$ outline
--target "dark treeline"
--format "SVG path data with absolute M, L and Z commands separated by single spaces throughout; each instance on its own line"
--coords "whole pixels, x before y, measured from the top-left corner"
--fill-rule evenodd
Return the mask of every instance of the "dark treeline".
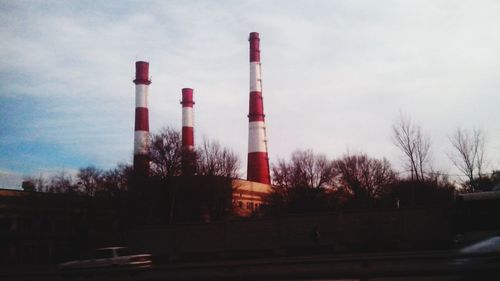
M 462 180 L 455 184 L 458 188 L 458 192 L 464 192 L 491 191 L 500 183 L 499 176 L 500 171 L 491 170 L 491 173 L 485 173 L 486 167 L 488 162 L 486 150 L 486 135 L 482 130 L 476 129 L 469 130 L 461 128 L 457 128 L 454 133 L 448 136 L 450 144 L 451 150 L 446 153 L 452 164 L 461 174 Z M 427 179 L 446 174 L 434 170 L 432 166 L 432 142 L 429 136 L 425 134 L 420 126 L 412 121 L 408 116 L 401 115 L 398 120 L 393 126 L 393 141 L 396 146 L 401 152 L 404 165 L 403 169 L 411 174 L 406 178 L 412 181 L 421 182 Z M 442 179 L 448 181 L 446 176 Z
M 500 171 L 484 172 L 486 164 L 485 134 L 480 130 L 457 129 L 449 138 L 452 150 L 447 155 L 457 170 L 461 172 L 464 180 L 452 182 L 446 174 L 432 169 L 432 143 L 430 137 L 424 133 L 421 127 L 413 122 L 409 117 L 402 115 L 393 125 L 393 143 L 401 153 L 402 167 L 403 173 L 397 172 L 385 158 L 379 159 L 371 157 L 363 153 L 347 154 L 337 159 L 328 159 L 324 154 L 316 154 L 310 150 L 296 150 L 288 160 L 280 159 L 272 165 L 273 192 L 267 199 L 264 214 L 318 212 L 343 209 L 388 208 L 397 208 L 431 206 L 445 206 L 453 203 L 456 193 L 462 193 L 497 190 L 500 183 Z
M 150 137 L 150 176 L 145 178 L 135 174 L 132 166 L 125 164 L 120 164 L 109 170 L 103 170 L 93 166 L 81 167 L 74 176 L 64 172 L 59 173 L 49 177 L 25 178 L 23 185 L 24 191 L 33 191 L 64 194 L 97 198 L 105 198 L 121 202 L 115 206 L 121 206 L 118 212 L 124 213 L 129 223 L 138 224 L 160 224 L 177 222 L 202 220 L 206 221 L 224 219 L 230 214 L 232 185 L 230 179 L 239 178 L 240 161 L 236 154 L 228 148 L 222 146 L 219 142 L 206 139 L 193 151 L 183 151 L 181 144 L 181 133 L 171 128 L 165 128 Z
M 182 150 L 180 132 L 171 128 L 165 128 L 150 137 L 150 155 L 151 165 L 150 176 L 147 182 L 136 183 L 137 177 L 134 173 L 132 165 L 126 164 L 119 164 L 114 168 L 107 170 L 100 169 L 92 165 L 80 168 L 75 176 L 63 171 L 47 178 L 42 175 L 38 177 L 25 177 L 22 188 L 26 191 L 33 191 L 55 193 L 63 193 L 102 197 L 112 197 L 129 190 L 135 184 L 149 184 L 168 183 L 173 179 L 182 175 L 212 176 L 216 177 L 235 178 L 239 177 L 240 160 L 234 152 L 228 148 L 224 147 L 217 141 L 212 141 L 208 139 L 204 139 L 202 144 L 192 152 Z M 183 160 L 189 157 L 191 158 L 190 171 L 183 173 Z
M 278 159 L 272 167 L 273 191 L 267 200 L 263 214 L 320 212 L 343 209 L 388 208 L 420 207 L 425 206 L 446 206 L 452 203 L 456 194 L 461 193 L 496 190 L 500 184 L 500 171 L 484 172 L 486 164 L 485 134 L 480 130 L 457 129 L 449 138 L 452 150 L 447 155 L 464 179 L 457 182 L 451 181 L 446 174 L 432 169 L 432 143 L 430 137 L 424 133 L 420 126 L 414 123 L 409 117 L 401 115 L 394 125 L 392 138 L 395 146 L 400 150 L 404 173 L 394 171 L 388 160 L 373 158 L 363 153 L 347 154 L 337 159 L 328 159 L 324 154 L 316 154 L 310 150 L 296 150 L 288 160 Z
M 291 213 L 314 212 L 320 212 L 344 209 L 361 209 L 378 207 L 385 208 L 395 208 L 451 204 L 453 200 L 455 188 L 447 179 L 439 176 L 425 177 L 418 180 L 405 177 L 398 177 L 388 160 L 372 158 L 364 154 L 347 154 L 338 159 L 330 160 L 324 155 L 315 153 L 309 149 L 305 151 L 295 151 L 289 160 L 280 159 L 272 168 L 274 186 L 272 194 L 268 198 L 268 203 L 264 212 L 268 213 L 287 212 Z
M 282 213 L 320 212 L 344 209 L 369 208 L 396 208 L 450 204 L 457 192 L 492 191 L 500 182 L 500 171 L 485 172 L 485 137 L 483 131 L 458 129 L 449 138 L 452 150 L 448 155 L 453 164 L 463 174 L 465 181 L 453 182 L 445 175 L 432 169 L 432 142 L 417 124 L 413 123 L 408 117 L 402 116 L 393 126 L 393 142 L 401 152 L 404 173 L 397 172 L 386 158 L 377 159 L 363 153 L 347 154 L 337 159 L 328 159 L 324 154 L 317 154 L 310 150 L 297 150 L 287 159 L 279 159 L 272 164 L 272 189 L 262 209 L 256 210 L 255 215 L 273 215 Z M 215 198 L 213 190 L 220 188 L 221 181 L 216 178 L 226 179 L 222 189 L 232 191 L 228 179 L 238 178 L 241 162 L 235 153 L 218 142 L 206 139 L 193 151 L 183 151 L 181 144 L 181 133 L 177 130 L 166 127 L 150 137 L 150 153 L 151 167 L 149 179 L 136 178 L 131 165 L 121 164 L 107 171 L 91 166 L 80 168 L 75 177 L 63 172 L 49 177 L 27 178 L 23 185 L 23 190 L 57 193 L 63 193 L 96 197 L 123 197 L 133 191 L 138 191 L 141 195 L 134 194 L 134 198 L 142 198 L 143 209 L 149 209 L 151 214 L 162 214 L 162 222 L 174 222 L 190 205 L 199 218 L 209 213 L 214 217 L 222 218 L 221 211 L 232 207 L 230 192 L 218 191 L 224 196 Z M 198 204 L 203 201 L 205 210 L 200 212 Z M 184 211 L 177 210 L 182 198 Z M 213 191 L 207 193 L 202 187 Z M 204 178 L 203 182 L 193 178 Z
M 183 151 L 181 144 L 181 133 L 171 128 L 165 128 L 150 137 L 150 175 L 146 178 L 135 175 L 132 166 L 124 163 L 105 171 L 94 166 L 81 167 L 76 174 L 62 172 L 49 177 L 26 178 L 23 183 L 24 195 L 1 198 L 3 202 L 17 207 L 11 209 L 10 222 L 3 223 L 7 239 L 0 246 L 0 251 L 14 261 L 22 260 L 19 255 L 10 253 L 10 246 L 20 241 L 19 237 L 34 237 L 39 246 L 39 259 L 50 263 L 67 258 L 73 253 L 66 253 L 64 249 L 73 249 L 76 254 L 83 253 L 88 249 L 112 243 L 125 243 L 127 230 L 182 222 L 223 221 L 233 217 L 234 206 L 233 195 L 238 188 L 233 185 L 232 179 L 239 177 L 240 161 L 236 154 L 216 141 L 206 139 L 192 151 Z M 449 211 L 457 192 L 472 192 L 496 190 L 500 183 L 500 171 L 485 172 L 484 135 L 479 131 L 459 130 L 449 138 L 454 150 L 449 156 L 453 163 L 464 176 L 464 181 L 454 182 L 442 173 L 434 171 L 431 164 L 431 142 L 418 126 L 403 117 L 393 128 L 393 141 L 401 151 L 404 168 L 397 171 L 386 158 L 375 158 L 363 153 L 348 153 L 335 159 L 329 159 L 326 155 L 307 150 L 297 150 L 287 158 L 276 160 L 272 166 L 272 190 L 261 207 L 254 210 L 253 215 L 270 217 L 289 214 L 331 212 L 341 214 L 336 211 L 357 210 L 348 213 L 363 216 L 373 213 L 375 208 L 380 214 L 389 212 L 394 216 L 423 209 L 436 210 L 445 209 Z M 459 229 L 466 229 L 471 222 L 483 222 L 478 225 L 490 225 L 491 216 L 468 216 L 464 222 L 455 223 Z M 353 217 L 346 225 L 356 225 L 357 218 Z M 454 222 L 458 222 L 460 217 L 450 216 Z

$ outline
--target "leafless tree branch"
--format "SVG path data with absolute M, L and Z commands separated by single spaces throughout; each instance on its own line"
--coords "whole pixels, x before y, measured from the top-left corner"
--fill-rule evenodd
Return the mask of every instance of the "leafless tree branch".
M 485 161 L 485 134 L 480 130 L 475 129 L 470 131 L 458 128 L 455 132 L 449 139 L 454 149 L 454 152 L 448 156 L 455 166 L 467 177 L 470 184 L 471 191 L 475 191 L 474 180 L 477 175 L 478 178 L 482 177 L 482 173 Z
M 411 173 L 411 179 L 414 180 L 421 181 L 425 180 L 427 170 L 429 169 L 430 157 L 430 151 L 431 145 L 430 138 L 422 134 L 420 126 L 413 123 L 410 118 L 401 115 L 397 123 L 393 125 L 393 140 L 395 145 L 402 151 L 407 162 L 407 166 Z

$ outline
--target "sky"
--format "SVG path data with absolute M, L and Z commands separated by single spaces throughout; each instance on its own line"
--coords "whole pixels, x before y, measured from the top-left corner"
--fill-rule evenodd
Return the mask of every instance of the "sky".
M 150 128 L 153 133 L 166 126 L 181 129 L 181 88 L 194 88 L 195 110 L 195 141 L 200 144 L 204 137 L 219 141 L 236 152 L 241 159 L 241 176 L 245 177 L 248 136 L 249 63 L 248 54 L 248 33 L 260 32 L 263 90 L 270 162 L 289 157 L 295 149 L 310 149 L 334 159 L 348 153 L 366 153 L 372 157 L 389 159 L 397 171 L 403 170 L 401 154 L 392 141 L 392 126 L 402 114 L 411 118 L 431 140 L 432 164 L 435 170 L 452 175 L 459 174 L 448 157 L 452 150 L 449 138 L 457 128 L 484 130 L 487 137 L 488 170 L 500 169 L 500 34 L 500 1 L 293 1 L 287 0 L 237 1 L 18 1 L 0 0 L 0 188 L 19 188 L 24 177 L 64 172 L 74 174 L 79 168 L 93 165 L 106 170 L 132 161 L 135 105 L 134 64 L 137 60 L 149 61 L 152 80 L 149 91 Z

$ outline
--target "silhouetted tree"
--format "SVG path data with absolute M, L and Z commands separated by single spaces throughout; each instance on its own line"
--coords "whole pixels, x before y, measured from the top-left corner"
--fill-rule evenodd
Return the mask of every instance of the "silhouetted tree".
M 63 171 L 50 177 L 48 186 L 47 187 L 47 191 L 54 193 L 78 193 L 78 187 L 74 185 L 73 184 L 73 180 L 71 175 Z
M 403 179 L 396 181 L 391 188 L 390 194 L 385 198 L 393 202 L 393 206 L 399 205 L 398 207 L 432 206 L 441 205 L 441 206 L 453 203 L 454 197 L 455 187 L 446 177 L 437 176 L 422 181 L 418 181 L 414 179 Z
M 296 187 L 298 186 L 310 188 L 322 188 L 331 187 L 336 175 L 334 168 L 331 161 L 327 159 L 325 155 L 319 154 L 314 154 L 312 150 L 297 150 L 292 153 L 290 161 L 280 159 L 272 167 L 272 177 L 274 185 L 282 187 Z
M 229 148 L 222 147 L 218 141 L 209 141 L 206 137 L 203 141 L 202 145 L 197 148 L 198 162 L 197 166 L 199 175 L 210 176 L 219 176 L 229 178 L 238 178 L 239 176 L 240 161 L 237 155 Z
M 41 192 L 47 192 L 48 190 L 47 191 L 48 186 L 47 181 L 41 173 L 38 177 L 31 176 L 27 176 L 23 177 L 23 181 L 26 182 L 30 182 L 32 183 L 34 187 L 34 191 Z
M 480 130 L 475 129 L 471 131 L 469 131 L 462 129 L 457 129 L 455 133 L 449 138 L 455 152 L 449 155 L 449 156 L 454 165 L 467 177 L 467 181 L 463 183 L 466 190 L 473 192 L 480 188 L 479 184 L 484 181 L 482 173 L 485 161 L 485 134 Z
M 102 180 L 103 170 L 99 169 L 94 166 L 88 166 L 84 168 L 80 168 L 77 174 L 78 185 L 80 188 L 82 193 L 89 196 L 94 196 L 98 190 L 103 188 L 103 184 Z
M 339 159 L 334 162 L 334 166 L 337 172 L 338 176 L 337 186 L 353 195 L 354 204 L 358 206 L 366 206 L 371 204 L 377 199 L 379 199 L 388 193 L 388 189 L 396 180 L 396 175 L 387 159 L 378 160 L 380 159 L 369 158 L 366 154 L 348 155 L 348 154 Z
M 169 127 L 167 127 L 160 130 L 160 132 L 151 136 L 150 154 L 151 164 L 151 174 L 164 180 L 172 177 L 181 175 L 182 169 L 182 150 L 181 135 L 180 131 L 174 129 Z
M 47 192 L 48 190 L 48 183 L 46 178 L 41 174 L 36 178 L 35 177 L 33 181 L 35 184 L 36 190 L 40 192 Z
M 311 150 L 302 151 L 298 150 L 292 153 L 290 160 L 279 159 L 272 167 L 273 190 L 267 197 L 263 212 L 267 214 L 274 214 L 282 212 L 293 212 L 291 213 L 325 211 L 329 209 L 331 204 L 331 195 L 336 174 L 331 161 L 327 159 L 325 155 L 320 154 L 316 154 Z
M 472 181 L 473 182 L 468 181 L 464 183 L 464 186 L 469 187 L 474 186 L 474 191 L 490 191 L 494 190 L 496 191 L 500 191 L 500 172 L 499 170 L 495 170 L 489 176 L 484 174 L 479 177 L 475 177 Z M 470 189 L 466 189 L 466 191 L 470 191 Z
M 133 167 L 129 165 L 123 164 L 118 164 L 117 167 L 103 172 L 102 176 L 102 180 L 101 182 L 102 186 L 98 192 L 103 195 L 114 196 L 119 194 L 128 190 L 129 183 L 133 173 Z
M 393 125 L 393 139 L 396 146 L 402 151 L 407 162 L 407 167 L 411 173 L 411 178 L 420 181 L 425 180 L 430 160 L 430 149 L 431 143 L 429 137 L 422 134 L 421 127 L 413 123 L 410 118 L 401 115 L 397 123 Z
M 192 176 L 205 176 L 204 180 L 210 187 L 210 191 L 215 189 L 209 184 L 216 181 L 217 176 L 228 179 L 238 177 L 239 165 L 240 162 L 236 154 L 228 148 L 222 147 L 219 142 L 204 139 L 203 143 L 193 151 L 183 151 L 182 144 L 181 132 L 168 127 L 163 129 L 158 133 L 152 135 L 150 148 L 151 158 L 151 172 L 152 176 L 147 185 L 149 186 L 148 190 L 143 190 L 144 199 L 141 204 L 147 204 L 147 206 L 141 206 L 138 208 L 149 209 L 147 216 L 152 217 L 160 211 L 168 217 L 168 222 L 172 223 L 181 216 L 186 215 L 185 210 L 181 208 L 181 214 L 178 213 L 179 204 L 189 204 L 184 198 L 189 190 L 193 191 L 194 185 L 199 185 L 199 181 Z M 203 201 L 208 211 L 213 209 L 206 204 L 216 204 L 204 197 Z M 191 198 L 195 200 L 199 194 L 190 194 Z M 178 203 L 180 199 L 183 203 Z

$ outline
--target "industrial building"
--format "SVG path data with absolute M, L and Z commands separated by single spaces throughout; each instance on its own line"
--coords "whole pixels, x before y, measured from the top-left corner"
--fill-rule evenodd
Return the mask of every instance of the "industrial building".
M 4 238 L 0 244 L 0 264 L 53 264 L 69 257 L 66 249 L 77 246 L 83 249 L 96 241 L 101 243 L 122 241 L 123 237 L 116 239 L 126 231 L 127 216 L 134 212 L 124 203 L 128 198 L 92 198 L 75 194 L 60 194 L 7 190 L 0 189 L 0 236 Z M 225 218 L 237 216 L 250 216 L 262 207 L 265 197 L 271 190 L 268 152 L 262 92 L 260 54 L 260 40 L 258 32 L 252 32 L 249 37 L 250 53 L 249 114 L 247 180 L 215 177 L 209 178 L 193 174 L 193 153 L 195 153 L 194 132 L 194 90 L 190 88 L 182 88 L 182 148 L 183 152 L 182 171 L 191 178 L 185 188 L 185 192 L 178 192 L 176 200 L 182 204 L 175 204 L 176 212 L 180 214 L 181 220 L 183 214 L 207 215 L 206 221 L 212 221 L 216 218 Z M 133 167 L 135 175 L 143 179 L 147 179 L 150 171 L 149 146 L 149 119 L 148 98 L 151 81 L 149 73 L 149 62 L 137 61 L 135 65 L 135 110 Z M 185 177 L 177 180 L 177 188 L 182 188 L 186 182 Z M 187 208 L 191 208 L 191 212 L 182 212 Z M 197 208 L 199 212 L 192 212 L 192 208 Z M 168 216 L 163 212 L 162 217 Z
M 250 64 L 249 97 L 249 114 L 247 176 L 247 180 L 237 179 L 233 180 L 232 204 L 235 209 L 235 215 L 247 216 L 260 207 L 263 203 L 265 195 L 271 191 L 271 185 L 264 108 L 262 90 L 262 84 L 260 54 L 260 40 L 259 33 L 253 31 L 249 36 L 249 60 Z M 134 170 L 137 175 L 144 177 L 149 174 L 148 143 L 149 130 L 148 105 L 148 87 L 151 83 L 149 76 L 149 62 L 138 61 L 135 63 L 136 75 L 134 80 L 136 105 L 135 114 L 134 159 Z M 194 90 L 190 88 L 182 88 L 182 167 L 183 175 L 194 176 L 196 153 L 195 149 L 194 124 Z

